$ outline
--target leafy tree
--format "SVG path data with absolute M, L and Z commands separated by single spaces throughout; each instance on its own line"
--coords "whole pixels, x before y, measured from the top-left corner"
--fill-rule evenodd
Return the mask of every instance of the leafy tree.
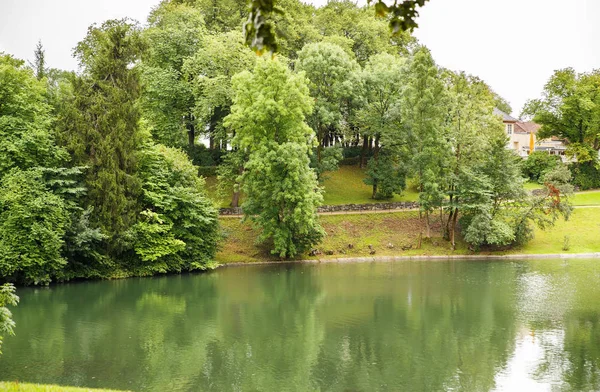
M 67 262 L 61 254 L 64 244 L 64 237 L 69 221 L 69 215 L 63 199 L 49 190 L 44 181 L 42 169 L 32 169 L 25 171 L 14 169 L 3 177 L 1 183 L 3 191 L 0 195 L 0 276 L 23 283 L 48 284 L 54 276 L 59 275 Z
M 150 145 L 141 152 L 139 173 L 143 192 L 141 217 L 129 232 L 134 250 L 139 257 L 138 265 L 127 266 L 138 274 L 143 275 L 173 271 L 204 269 L 210 268 L 216 250 L 216 244 L 219 237 L 216 210 L 206 195 L 204 180 L 197 175 L 197 170 L 182 151 L 160 145 Z
M 296 70 L 304 72 L 309 81 L 309 91 L 315 103 L 312 114 L 308 118 L 308 123 L 315 130 L 318 142 L 317 151 L 317 162 L 321 163 L 322 159 L 321 153 L 324 146 L 328 146 L 339 132 L 342 119 L 342 107 L 345 101 L 351 98 L 354 92 L 351 75 L 357 71 L 358 66 L 340 46 L 327 43 L 316 43 L 305 46 L 299 54 L 296 64 Z
M 507 100 L 498 94 L 494 92 L 492 92 L 494 100 L 495 107 L 504 112 L 509 114 L 512 112 L 512 108 Z
M 214 33 L 219 33 L 228 32 L 236 30 L 241 30 L 242 23 L 247 14 L 248 6 L 244 1 L 234 0 L 177 0 L 176 2 L 190 5 L 200 11 L 206 23 L 208 30 Z
M 232 94 L 231 79 L 233 75 L 242 71 L 252 69 L 257 56 L 244 46 L 241 36 L 237 31 L 205 36 L 201 46 L 194 55 L 186 59 L 183 70 L 186 79 L 190 81 L 195 100 L 194 113 L 198 123 L 205 129 L 210 141 L 210 149 L 227 145 L 229 138 L 223 126 L 223 119 L 229 114 L 232 103 Z
M 487 183 L 479 174 L 491 136 L 502 131 L 502 123 L 493 114 L 493 109 L 496 103 L 494 96 L 486 84 L 477 78 L 463 73 L 457 73 L 445 71 L 449 98 L 448 107 L 448 130 L 446 135 L 451 153 L 447 187 L 447 199 L 446 208 L 449 213 L 445 228 L 449 240 L 453 248 L 455 247 L 455 234 L 459 215 L 464 207 L 470 210 L 480 208 L 484 203 Z
M 15 287 L 11 284 L 5 284 L 0 287 L 0 349 L 1 351 L 2 342 L 4 334 L 14 335 L 14 330 L 15 324 L 12 318 L 12 314 L 6 306 L 15 306 L 18 304 L 19 298 L 15 293 Z
M 375 17 L 372 9 L 359 7 L 356 3 L 348 0 L 329 1 L 325 6 L 316 9 L 315 24 L 324 35 L 326 40 L 333 40 L 341 46 L 349 45 L 359 64 L 364 65 L 370 57 L 380 53 L 401 54 L 407 54 L 407 47 L 413 40 L 408 32 L 402 32 L 390 37 L 389 30 L 384 19 Z
M 247 19 L 244 23 L 245 43 L 258 53 L 269 52 L 277 52 L 278 45 L 275 33 L 275 25 L 272 20 L 276 15 L 284 13 L 282 9 L 278 7 L 277 0 L 250 0 L 249 5 L 250 11 Z M 395 35 L 399 35 L 401 32 L 411 30 L 418 26 L 415 20 L 418 15 L 417 8 L 424 5 L 427 0 L 396 0 L 393 4 L 389 5 L 382 0 L 369 0 L 369 3 L 374 3 L 374 10 L 376 15 L 383 16 L 389 15 L 388 19 L 390 28 Z M 361 19 L 365 19 L 370 15 L 366 14 Z
M 45 85 L 34 77 L 31 70 L 24 66 L 24 62 L 7 55 L 0 54 L 0 179 L 12 168 L 28 169 L 39 166 L 53 166 L 66 159 L 65 151 L 56 147 L 54 137 L 50 131 L 51 125 L 50 108 L 45 99 Z
M 545 173 L 552 170 L 561 163 L 560 157 L 551 155 L 543 151 L 534 151 L 523 161 L 522 166 L 523 174 L 533 181 L 543 181 Z
M 600 122 L 600 71 L 578 74 L 571 67 L 556 71 L 546 84 L 541 98 L 528 101 L 524 108 L 522 116 L 533 116 L 533 120 L 542 125 L 538 134 L 538 138 L 558 137 L 565 140 L 567 144 L 566 154 L 576 159 L 577 163 L 573 166 L 577 174 L 575 178 L 578 185 L 582 185 L 596 182 L 590 179 L 598 176 L 598 170 L 592 170 L 598 166 L 598 152 L 600 148 L 600 135 L 597 130 Z M 586 178 L 589 173 L 590 181 Z
M 246 199 L 243 204 L 244 214 L 262 229 L 260 241 L 273 240 L 273 253 L 283 257 L 293 257 L 319 241 L 324 233 L 318 223 L 316 208 L 322 201 L 315 173 L 309 166 L 309 154 L 314 133 L 304 120 L 312 109 L 306 80 L 302 75 L 292 74 L 284 63 L 274 60 L 258 61 L 253 72 L 242 72 L 233 78 L 234 99 L 231 113 L 226 119 L 225 124 L 237 133 L 232 142 L 235 147 L 248 152 L 249 156 L 242 179 Z
M 35 77 L 39 80 L 41 80 L 48 75 L 48 69 L 46 66 L 45 55 L 45 51 L 41 42 L 41 40 L 39 40 L 36 46 L 34 53 L 34 62 L 30 64 L 34 71 Z
M 203 38 L 207 33 L 201 11 L 191 6 L 169 2 L 163 2 L 153 10 L 148 19 L 149 27 L 143 31 L 143 36 L 147 43 L 147 48 L 143 56 L 142 79 L 144 87 L 141 102 L 144 116 L 148 121 L 155 140 L 170 146 L 194 145 L 196 137 L 196 120 L 193 115 L 194 99 L 191 87 L 183 72 L 184 61 L 199 49 Z
M 408 65 L 407 87 L 403 103 L 405 122 L 410 129 L 413 139 L 412 167 L 418 182 L 420 210 L 425 213 L 427 237 L 430 237 L 430 215 L 436 209 L 441 207 L 444 200 L 449 174 L 451 148 L 446 137 L 448 109 L 448 98 L 441 72 L 435 63 L 428 49 L 424 47 L 417 47 Z
M 395 180 L 402 176 L 403 165 L 399 164 L 397 158 L 407 143 L 407 134 L 401 120 L 401 98 L 405 81 L 404 59 L 387 54 L 380 54 L 372 57 L 366 65 L 363 71 L 365 102 L 358 114 L 361 131 L 374 140 L 374 150 L 373 157 L 369 163 L 368 178 L 364 181 L 373 187 L 372 198 L 387 198 L 392 197 L 394 193 L 402 193 L 404 182 Z M 386 185 L 380 190 L 379 183 L 386 175 L 390 175 Z M 380 151 L 385 151 L 385 158 L 380 161 Z M 383 167 L 393 162 L 397 162 L 390 167 Z M 386 192 L 382 193 L 383 188 Z
M 137 166 L 136 151 L 140 148 L 142 136 L 139 130 L 140 115 L 137 101 L 140 92 L 138 70 L 132 66 L 138 59 L 143 46 L 139 28 L 126 20 L 110 20 L 99 26 L 91 26 L 85 39 L 77 45 L 75 52 L 83 71 L 82 76 L 74 81 L 72 101 L 69 110 L 64 113 L 61 120 L 63 140 L 73 155 L 74 164 L 88 167 L 85 182 L 87 189 L 86 206 L 94 206 L 93 219 L 111 239 L 111 250 L 117 248 L 116 239 L 136 220 L 140 187 L 140 182 L 136 175 Z

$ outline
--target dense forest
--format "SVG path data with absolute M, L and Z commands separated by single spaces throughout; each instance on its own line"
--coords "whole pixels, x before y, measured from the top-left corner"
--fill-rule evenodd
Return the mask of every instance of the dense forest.
M 509 112 L 511 107 L 478 77 L 438 67 L 429 51 L 407 32 L 390 35 L 388 17 L 376 17 L 373 8 L 359 7 L 351 1 L 332 1 L 319 9 L 296 0 L 279 0 L 283 13 L 272 14 L 278 52 L 258 55 L 247 46 L 241 27 L 248 16 L 245 2 L 234 0 L 170 0 L 156 6 L 143 26 L 132 20 L 111 20 L 92 26 L 73 51 L 80 64 L 78 73 L 47 68 L 41 43 L 35 50 L 35 63 L 28 65 L 6 53 L 0 56 L 0 277 L 5 281 L 36 285 L 73 279 L 138 276 L 212 268 L 221 237 L 216 206 L 207 196 L 204 176 L 218 176 L 220 190 L 236 207 L 244 194 L 242 207 L 246 217 L 261 229 L 260 240 L 282 258 L 300 257 L 324 237 L 315 209 L 322 203 L 321 178 L 344 161 L 366 167 L 366 179 L 376 200 L 402 193 L 410 182 L 417 188 L 424 227 L 422 237 L 428 238 L 432 221 L 441 222 L 451 249 L 459 233 L 474 249 L 520 245 L 532 238 L 534 224 L 545 228 L 571 209 L 562 197 L 571 191 L 571 172 L 562 164 L 535 173 L 546 189 L 533 196 L 524 190 L 521 159 L 507 148 L 502 120 L 492 113 L 495 106 Z M 552 131 L 549 104 L 533 100 L 527 107 L 532 116 L 538 115 L 550 135 Z

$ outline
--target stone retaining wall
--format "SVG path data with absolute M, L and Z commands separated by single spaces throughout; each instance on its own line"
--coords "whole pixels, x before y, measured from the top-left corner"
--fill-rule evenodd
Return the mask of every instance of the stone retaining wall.
M 337 205 L 325 205 L 318 208 L 318 213 L 348 212 L 376 211 L 418 209 L 419 207 L 418 202 L 388 202 L 386 203 L 353 204 Z M 220 215 L 242 215 L 244 211 L 239 207 L 235 208 L 222 208 L 218 211 Z

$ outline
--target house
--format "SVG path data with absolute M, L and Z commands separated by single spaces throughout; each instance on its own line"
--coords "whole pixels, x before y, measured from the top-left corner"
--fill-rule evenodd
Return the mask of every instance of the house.
M 509 139 L 507 147 L 516 151 L 520 157 L 527 158 L 533 148 L 534 151 L 544 151 L 551 155 L 561 156 L 562 160 L 566 160 L 565 153 L 566 147 L 561 139 L 554 137 L 547 139 L 538 140 L 537 134 L 542 125 L 531 122 L 525 122 L 515 118 L 500 110 L 495 108 L 493 113 L 501 117 L 505 126 L 505 131 Z

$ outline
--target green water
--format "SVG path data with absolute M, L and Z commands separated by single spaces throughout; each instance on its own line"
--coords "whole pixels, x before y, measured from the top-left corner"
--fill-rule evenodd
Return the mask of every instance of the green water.
M 14 312 L 18 336 L 6 338 L 0 362 L 0 380 L 137 390 L 174 391 L 374 391 L 600 390 L 600 260 L 572 260 L 513 262 L 414 262 L 253 266 L 221 269 L 205 274 L 67 284 L 43 288 L 20 289 L 21 304 Z

